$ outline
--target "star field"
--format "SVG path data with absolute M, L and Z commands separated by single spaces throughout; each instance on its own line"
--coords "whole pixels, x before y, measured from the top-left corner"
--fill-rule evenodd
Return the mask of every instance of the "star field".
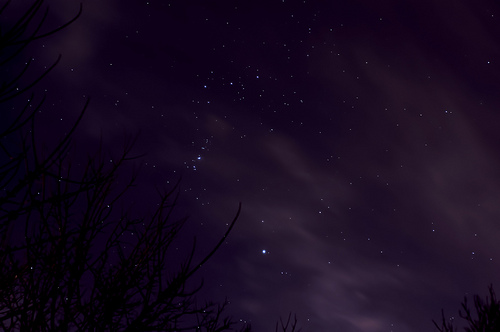
M 278 318 L 295 312 L 304 331 L 421 331 L 434 329 L 431 320 L 440 318 L 441 307 L 451 316 L 456 314 L 464 294 L 486 293 L 488 284 L 499 282 L 500 191 L 499 124 L 500 5 L 490 0 L 448 3 L 432 1 L 249 1 L 172 1 L 105 2 L 83 1 L 83 16 L 69 28 L 24 52 L 35 57 L 34 66 L 47 67 L 61 53 L 64 57 L 49 78 L 41 83 L 47 91 L 49 109 L 44 112 L 44 121 L 58 120 L 62 132 L 76 117 L 87 96 L 92 96 L 90 107 L 75 138 L 75 144 L 91 151 L 102 140 L 106 151 L 119 152 L 126 136 L 139 135 L 134 150 L 145 155 L 140 162 L 142 193 L 130 198 L 139 211 L 152 206 L 155 186 L 171 188 L 181 178 L 177 215 L 190 218 L 178 248 L 189 247 L 192 236 L 197 235 L 200 249 L 208 249 L 222 235 L 241 201 L 244 210 L 222 249 L 202 271 L 205 285 L 201 295 L 214 300 L 230 299 L 229 312 L 238 319 L 251 322 L 256 331 L 272 330 Z M 79 1 L 56 1 L 50 8 L 50 18 L 55 26 L 75 14 Z M 54 140 L 53 128 L 41 133 Z

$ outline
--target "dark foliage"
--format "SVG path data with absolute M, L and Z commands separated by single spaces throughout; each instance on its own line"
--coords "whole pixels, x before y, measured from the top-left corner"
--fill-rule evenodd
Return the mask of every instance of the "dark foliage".
M 23 82 L 30 65 L 29 61 L 14 75 L 4 75 L 0 88 L 0 104 L 3 119 L 0 129 L 0 331 L 226 331 L 235 329 L 233 321 L 222 314 L 227 303 L 198 305 L 194 297 L 202 285 L 193 284 L 192 277 L 220 248 L 234 225 L 240 211 L 240 207 L 225 234 L 210 252 L 195 262 L 195 242 L 179 266 L 170 261 L 172 245 L 187 220 L 172 221 L 172 211 L 176 200 L 175 189 L 160 193 L 157 208 L 149 217 L 135 217 L 126 211 L 118 211 L 125 194 L 133 188 L 137 173 L 121 186 L 117 180 L 123 165 L 135 158 L 130 155 L 132 144 L 127 144 L 120 155 L 114 157 L 112 162 L 99 150 L 85 162 L 76 166 L 67 158 L 71 145 L 71 138 L 88 106 L 86 102 L 77 121 L 55 145 L 48 149 L 41 149 L 36 133 L 37 125 L 36 116 L 43 106 L 43 97 L 35 103 L 33 87 L 50 72 L 59 61 L 60 56 L 54 64 L 31 81 Z M 36 0 L 10 27 L 0 26 L 0 71 L 12 73 L 16 57 L 20 57 L 29 44 L 39 39 L 53 34 L 73 23 L 82 12 L 81 6 L 75 17 L 62 26 L 50 31 L 42 31 L 49 12 L 42 10 L 43 0 Z M 8 109 L 2 105 L 24 99 L 22 107 Z M 9 1 L 0 8 L 0 18 L 9 10 Z M 249 326 L 243 326 L 242 330 L 249 331 Z M 28 93 L 32 94 L 27 98 L 20 98 Z
M 474 309 L 470 308 L 468 302 L 467 297 L 465 297 L 462 306 L 462 310 L 459 311 L 459 316 L 467 322 L 468 326 L 464 328 L 466 332 L 496 332 L 500 331 L 500 303 L 497 299 L 492 285 L 489 285 L 489 298 L 487 295 L 484 301 L 479 295 L 474 295 L 473 299 L 474 303 Z M 454 332 L 458 330 L 453 326 L 453 321 L 447 320 L 445 318 L 444 312 L 442 312 L 442 320 L 441 325 L 434 321 L 434 324 L 440 332 Z

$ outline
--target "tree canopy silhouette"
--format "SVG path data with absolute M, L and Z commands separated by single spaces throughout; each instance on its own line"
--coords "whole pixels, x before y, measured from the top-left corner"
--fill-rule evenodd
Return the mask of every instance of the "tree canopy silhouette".
M 19 18 L 9 25 L 0 27 L 0 69 L 3 73 L 0 89 L 0 105 L 4 120 L 0 126 L 0 330 L 7 331 L 222 331 L 240 329 L 247 332 L 251 327 L 238 325 L 222 313 L 228 302 L 220 304 L 210 302 L 198 305 L 195 296 L 202 285 L 193 285 L 192 277 L 220 248 L 236 222 L 241 208 L 241 204 L 227 230 L 210 251 L 196 260 L 196 241 L 180 265 L 173 264 L 168 257 L 173 244 L 187 219 L 172 221 L 172 213 L 177 197 L 176 188 L 159 193 L 157 208 L 150 216 L 137 217 L 126 211 L 119 211 L 119 203 L 136 182 L 137 172 L 121 186 L 117 180 L 121 167 L 135 158 L 131 154 L 132 143 L 125 145 L 123 151 L 110 163 L 100 148 L 80 167 L 74 167 L 67 155 L 71 148 L 71 139 L 89 105 L 88 99 L 75 122 L 62 138 L 49 149 L 41 149 L 37 129 L 37 114 L 43 107 L 44 97 L 35 99 L 36 84 L 51 72 L 60 60 L 61 56 L 47 69 L 30 81 L 24 82 L 30 67 L 30 60 L 14 74 L 19 58 L 31 43 L 55 33 L 75 22 L 82 12 L 81 4 L 75 16 L 56 29 L 43 31 L 49 12 L 42 9 L 44 0 L 35 0 Z M 9 10 L 10 0 L 0 8 L 0 18 Z M 6 107 L 19 102 L 20 107 Z
M 465 321 L 468 326 L 464 328 L 466 332 L 496 332 L 500 331 L 500 303 L 497 299 L 492 285 L 489 285 L 489 298 L 487 295 L 484 301 L 479 295 L 474 295 L 473 299 L 474 303 L 474 308 L 470 308 L 468 303 L 467 296 L 462 303 L 462 310 L 459 310 L 459 316 Z M 455 332 L 458 330 L 454 327 L 453 320 L 446 320 L 443 310 L 441 324 L 439 324 L 435 321 L 432 322 L 440 332 Z

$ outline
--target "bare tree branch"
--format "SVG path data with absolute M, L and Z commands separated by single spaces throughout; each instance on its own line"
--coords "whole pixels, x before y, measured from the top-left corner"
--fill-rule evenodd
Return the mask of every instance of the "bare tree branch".
M 133 190 L 138 175 L 135 171 L 127 182 L 120 184 L 122 169 L 138 156 L 131 156 L 132 144 L 125 144 L 122 153 L 109 162 L 101 148 L 85 162 L 75 166 L 67 156 L 72 147 L 71 140 L 90 103 L 88 99 L 75 122 L 56 144 L 46 151 L 42 149 L 36 135 L 40 124 L 36 116 L 43 106 L 44 98 L 35 105 L 33 88 L 61 61 L 59 56 L 54 64 L 23 87 L 19 86 L 29 67 L 29 62 L 13 77 L 0 84 L 0 103 L 13 102 L 23 93 L 31 91 L 29 98 L 0 130 L 0 330 L 5 331 L 211 331 L 236 331 L 236 325 L 241 326 L 241 331 L 250 331 L 249 325 L 237 324 L 223 314 L 227 301 L 222 304 L 209 302 L 199 306 L 195 297 L 202 285 L 192 286 L 192 278 L 221 248 L 239 216 L 241 204 L 227 230 L 215 245 L 199 262 L 195 264 L 196 240 L 180 265 L 172 264 L 173 246 L 187 219 L 172 220 L 172 213 L 178 197 L 177 185 L 169 191 L 159 192 L 158 206 L 150 216 L 135 217 L 131 212 L 119 208 L 124 204 L 125 194 Z M 82 5 L 76 16 L 61 26 L 46 32 L 42 32 L 49 10 L 42 11 L 43 0 L 35 0 L 22 16 L 6 30 L 0 30 L 0 70 L 12 63 L 30 43 L 55 33 L 73 23 L 81 15 Z M 0 8 L 0 16 L 8 10 L 9 1 Z

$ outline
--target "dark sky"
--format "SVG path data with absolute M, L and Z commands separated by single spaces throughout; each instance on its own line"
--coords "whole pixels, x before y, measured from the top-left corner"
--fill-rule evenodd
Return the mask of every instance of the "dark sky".
M 25 51 L 35 57 L 35 68 L 51 64 L 60 52 L 63 56 L 60 65 L 41 85 L 48 90 L 45 121 L 51 121 L 50 131 L 67 129 L 89 95 L 92 102 L 75 139 L 76 153 L 95 146 L 102 137 L 106 149 L 118 155 L 125 137 L 140 134 L 134 151 L 143 154 L 140 183 L 146 194 L 128 196 L 139 210 L 156 199 L 154 186 L 171 187 L 182 176 L 178 214 L 191 216 L 181 242 L 188 245 L 196 233 L 202 250 L 208 250 L 223 233 L 242 201 L 243 210 L 233 233 L 214 259 L 202 271 L 206 287 L 201 295 L 220 302 L 227 295 L 234 318 L 250 321 L 257 332 L 274 330 L 274 321 L 290 312 L 296 313 L 303 331 L 431 331 L 442 307 L 447 314 L 456 316 L 464 294 L 486 294 L 488 284 L 500 285 L 500 157 L 500 5 L 494 1 L 395 1 L 308 1 L 283 0 L 251 1 L 111 1 L 85 0 L 82 17 L 69 28 Z M 49 25 L 68 20 L 78 11 L 79 1 L 50 1 Z

